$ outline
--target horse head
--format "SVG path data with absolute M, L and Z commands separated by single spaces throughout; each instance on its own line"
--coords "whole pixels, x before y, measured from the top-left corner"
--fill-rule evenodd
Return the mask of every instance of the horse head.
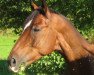
M 18 72 L 19 69 L 22 63 L 25 67 L 36 61 L 41 58 L 41 57 L 51 53 L 56 50 L 61 51 L 59 52 L 63 53 L 64 57 L 70 64 L 69 66 L 71 66 L 71 73 L 74 73 L 70 75 L 86 75 L 85 72 L 84 71 L 92 70 L 90 69 L 92 68 L 88 68 L 87 66 L 83 72 L 83 70 L 86 65 L 87 64 L 84 64 L 93 53 L 94 55 L 94 45 L 89 44 L 80 34 L 75 28 L 70 21 L 66 19 L 63 15 L 58 14 L 49 9 L 47 5 L 45 0 L 41 0 L 42 4 L 41 6 L 37 6 L 33 1 L 32 4 L 33 12 L 28 16 L 24 23 L 24 26 L 23 31 L 21 35 L 12 49 L 10 53 L 8 58 L 9 62 L 9 66 L 12 71 L 17 72 Z M 77 69 L 75 72 L 73 71 L 74 67 Z M 91 62 L 87 62 L 88 64 Z M 82 60 L 87 59 L 84 61 Z M 88 73 L 87 73 L 87 75 L 90 74 Z M 83 68 L 80 67 L 82 67 L 83 65 Z
M 54 22 L 56 21 L 52 18 L 52 14 L 56 14 L 49 10 L 49 9 L 46 4 L 45 0 L 41 0 L 42 4 L 42 6 L 41 7 L 36 5 L 33 1 L 32 3 L 33 11 L 29 16 L 24 23 L 24 27 L 23 31 L 21 35 L 12 49 L 8 58 L 9 62 L 9 66 L 12 71 L 17 72 L 18 72 L 20 65 L 23 64 L 26 66 L 28 66 L 29 65 L 43 56 L 46 55 L 59 48 L 57 42 L 56 37 L 57 39 L 56 35 L 56 31 L 53 29 L 53 25 L 55 24 Z

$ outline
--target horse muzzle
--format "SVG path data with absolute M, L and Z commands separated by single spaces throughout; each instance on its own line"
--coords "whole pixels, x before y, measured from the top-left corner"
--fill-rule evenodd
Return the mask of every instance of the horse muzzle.
M 19 68 L 9 66 L 9 69 L 14 72 L 17 73 L 19 70 Z

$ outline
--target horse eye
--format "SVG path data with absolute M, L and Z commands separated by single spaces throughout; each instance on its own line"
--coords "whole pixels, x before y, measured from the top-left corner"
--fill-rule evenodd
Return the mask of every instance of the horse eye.
M 34 32 L 37 32 L 41 30 L 38 28 L 34 28 L 34 30 L 33 28 Z

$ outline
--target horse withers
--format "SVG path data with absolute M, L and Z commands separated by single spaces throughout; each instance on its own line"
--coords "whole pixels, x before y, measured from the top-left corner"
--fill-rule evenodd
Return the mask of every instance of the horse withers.
M 24 23 L 24 27 L 23 31 L 21 35 L 12 49 L 10 53 L 8 58 L 9 62 L 9 67 L 12 71 L 17 72 L 18 72 L 21 65 L 22 64 L 24 64 L 25 67 L 36 61 L 42 57 L 48 54 L 52 53 L 52 52 L 57 50 L 58 51 L 63 55 L 68 64 L 68 67 L 66 75 L 94 75 L 93 70 L 93 62 L 94 64 L 93 58 L 94 50 L 94 46 L 93 44 L 89 44 L 80 34 L 75 28 L 70 21 L 66 19 L 67 18 L 62 15 L 58 14 L 49 9 L 47 5 L 45 0 L 41 0 L 42 4 L 42 6 L 38 6 L 32 2 L 33 11 L 29 16 Z

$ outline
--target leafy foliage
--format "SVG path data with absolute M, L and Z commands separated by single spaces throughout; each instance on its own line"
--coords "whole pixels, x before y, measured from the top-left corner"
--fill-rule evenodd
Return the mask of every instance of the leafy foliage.
M 94 0 L 47 0 L 47 4 L 50 6 L 48 7 L 64 15 L 70 19 L 74 24 L 77 28 L 82 29 L 94 28 L 94 7 L 93 9 L 94 4 Z M 16 33 L 19 32 L 19 27 L 22 27 L 23 23 L 26 18 L 31 12 L 30 0 L 1 0 L 0 3 L 0 28 L 4 28 L 3 29 L 7 28 L 11 28 L 11 27 L 15 28 L 15 31 Z M 39 5 L 42 3 L 38 0 L 35 0 L 38 5 Z
M 26 70 L 26 72 L 32 74 L 30 73 L 39 74 L 37 73 L 42 74 L 49 74 L 47 75 L 52 74 L 63 74 L 64 70 L 66 65 L 63 57 L 57 52 L 53 52 L 53 53 L 43 57 L 43 58 L 38 61 L 37 61 Z
M 30 10 L 29 4 L 31 4 L 27 1 L 13 0 L 1 0 L 0 3 L 0 10 L 1 8 L 0 15 L 0 28 L 4 30 L 8 28 L 15 28 L 15 30 L 14 30 L 16 34 L 18 34 L 20 30 L 19 29 L 21 26 L 22 28 L 23 21 L 26 17 L 28 14 Z

